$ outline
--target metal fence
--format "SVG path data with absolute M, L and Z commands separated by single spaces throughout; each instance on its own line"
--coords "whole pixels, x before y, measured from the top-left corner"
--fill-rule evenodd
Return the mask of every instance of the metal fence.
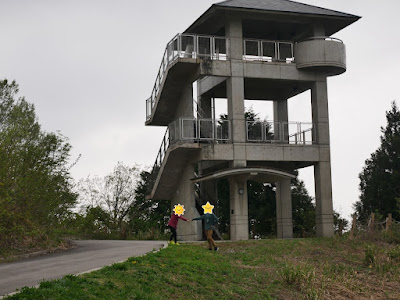
M 272 62 L 273 61 L 283 62 L 290 63 L 294 62 L 294 56 L 293 43 L 289 42 L 273 41 L 263 40 L 245 39 L 243 43 L 244 43 L 243 48 L 244 53 L 243 58 L 245 60 L 249 60 L 253 61 L 255 60 Z
M 146 118 L 148 121 L 151 116 L 153 108 L 167 69 L 170 64 L 179 58 L 209 58 L 213 60 L 228 60 L 227 49 L 228 38 L 222 37 L 185 34 L 177 34 L 167 45 L 161 63 L 151 95 L 146 101 Z
M 164 159 L 169 146 L 179 141 L 198 142 L 204 142 L 225 143 L 231 139 L 230 120 L 224 120 L 214 121 L 211 119 L 181 118 L 169 124 L 159 149 L 153 169 L 156 167 L 160 167 Z
M 159 70 L 157 74 L 151 96 L 146 101 L 146 120 L 150 119 L 156 98 L 158 95 L 168 66 L 178 58 L 209 58 L 212 60 L 228 60 L 228 38 L 222 37 L 187 34 L 177 34 L 166 46 Z M 270 62 L 275 61 L 289 63 L 294 62 L 294 47 L 292 42 L 274 41 L 264 40 L 244 39 L 243 59 L 252 61 L 256 60 L 261 61 L 266 61 Z
M 277 143 L 283 143 L 307 145 L 308 144 L 315 144 L 315 126 L 311 123 L 292 122 L 254 121 L 246 121 L 247 141 L 252 142 Z
M 215 121 L 212 119 L 181 118 L 171 123 L 168 127 L 170 139 L 171 144 L 177 141 L 205 141 L 226 142 L 230 140 L 230 120 L 223 120 Z

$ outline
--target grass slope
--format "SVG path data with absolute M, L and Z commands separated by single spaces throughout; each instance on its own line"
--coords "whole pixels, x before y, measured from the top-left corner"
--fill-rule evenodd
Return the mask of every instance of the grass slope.
M 143 257 L 131 258 L 126 262 L 112 265 L 101 270 L 79 276 L 67 276 L 59 280 L 41 283 L 39 288 L 24 288 L 21 293 L 11 296 L 6 299 L 132 299 L 400 299 L 400 245 L 374 244 L 363 241 L 337 237 L 324 239 L 266 240 L 219 243 L 220 252 L 208 251 L 205 243 L 174 245 L 155 253 L 151 253 Z

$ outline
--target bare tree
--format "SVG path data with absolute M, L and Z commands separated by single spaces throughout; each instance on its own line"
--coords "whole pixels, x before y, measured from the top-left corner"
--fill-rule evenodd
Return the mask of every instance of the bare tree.
M 113 171 L 108 175 L 102 178 L 101 177 L 87 178 L 85 180 L 81 180 L 78 185 L 79 197 L 81 205 L 81 209 L 86 210 L 92 207 L 100 207 L 106 211 L 110 216 L 113 224 L 117 229 L 121 230 L 122 228 L 123 221 L 127 219 L 129 211 L 135 206 L 136 198 L 136 191 L 140 177 L 141 167 L 136 164 L 131 167 L 123 164 L 122 162 L 118 162 Z

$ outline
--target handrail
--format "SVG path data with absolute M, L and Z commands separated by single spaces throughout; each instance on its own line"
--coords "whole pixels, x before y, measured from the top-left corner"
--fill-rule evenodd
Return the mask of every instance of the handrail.
M 202 119 L 190 118 L 180 118 L 169 124 L 164 135 L 154 164 L 151 173 L 152 179 L 155 180 L 169 147 L 175 143 L 180 141 L 193 142 L 199 142 L 226 143 L 231 140 L 231 129 L 230 120 L 215 120 L 207 118 Z M 282 143 L 302 145 L 311 144 L 315 144 L 315 125 L 312 123 L 290 122 L 258 121 L 254 121 L 246 120 L 247 142 Z M 261 131 L 258 139 L 252 139 L 249 134 L 253 125 L 260 125 Z M 296 125 L 297 130 L 291 133 L 290 125 Z M 301 129 L 303 125 L 312 126 L 303 130 Z M 305 135 L 307 132 L 311 132 L 311 137 Z M 294 141 L 290 139 L 294 137 Z
M 146 101 L 146 121 L 150 120 L 157 97 L 169 66 L 179 58 L 198 58 L 207 57 L 213 60 L 228 60 L 228 38 L 221 36 L 215 36 L 188 34 L 177 34 L 167 43 L 152 91 L 151 96 Z M 264 40 L 256 39 L 243 39 L 243 60 L 292 63 L 295 61 L 294 52 L 294 42 L 290 41 Z M 313 36 L 297 42 L 296 43 L 313 40 L 328 40 L 343 43 L 343 41 L 335 37 L 323 36 Z
M 248 120 L 246 123 L 247 141 L 251 142 L 276 143 L 303 144 L 302 145 L 310 144 L 314 144 L 316 140 L 315 137 L 316 136 L 315 132 L 315 124 L 311 123 L 297 122 L 285 122 L 263 121 L 252 121 Z M 308 128 L 302 129 L 307 126 L 311 126 Z
M 317 40 L 325 40 L 334 41 L 342 43 L 344 42 L 340 39 L 335 37 L 323 36 L 313 36 L 297 42 L 298 43 L 306 41 Z
M 168 125 L 159 149 L 155 162 L 153 166 L 153 170 L 160 167 L 165 157 L 165 155 L 169 147 L 176 142 L 181 141 L 203 142 L 201 141 L 210 142 L 225 143 L 231 139 L 230 120 L 224 120 L 202 119 L 190 118 L 179 118 Z
M 263 40 L 258 39 L 243 39 L 243 60 L 249 60 L 266 61 L 270 62 L 274 61 L 290 63 L 294 63 L 294 43 L 290 41 Z
M 227 37 L 200 35 L 188 34 L 178 34 L 168 42 L 163 55 L 161 63 L 156 78 L 151 95 L 146 101 L 146 120 L 149 120 L 152 114 L 156 98 L 158 95 L 166 72 L 169 66 L 179 58 L 198 58 L 207 57 L 213 60 L 228 60 L 228 55 L 227 51 L 228 47 L 227 43 L 228 41 Z

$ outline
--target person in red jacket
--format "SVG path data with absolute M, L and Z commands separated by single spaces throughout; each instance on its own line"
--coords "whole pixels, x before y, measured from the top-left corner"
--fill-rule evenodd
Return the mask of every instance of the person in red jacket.
M 173 213 L 168 223 L 168 226 L 172 233 L 171 237 L 170 238 L 170 243 L 174 243 L 177 244 L 177 235 L 176 230 L 179 219 L 181 219 L 184 221 L 188 222 L 190 221 L 182 216 L 178 215 L 175 213 Z M 172 239 L 174 239 L 174 242 L 172 242 Z

